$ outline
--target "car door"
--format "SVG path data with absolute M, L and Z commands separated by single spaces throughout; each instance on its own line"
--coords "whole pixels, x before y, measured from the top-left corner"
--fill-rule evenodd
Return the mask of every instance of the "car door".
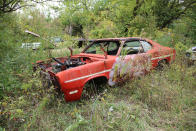
M 115 62 L 110 73 L 109 80 L 109 85 L 111 85 L 111 86 L 124 81 L 128 79 L 146 74 L 150 69 L 151 62 L 150 57 L 150 56 L 148 53 L 144 52 L 144 49 L 140 41 L 138 40 L 134 40 L 136 41 L 126 41 L 124 44 L 122 49 L 121 50 L 120 56 L 117 57 Z

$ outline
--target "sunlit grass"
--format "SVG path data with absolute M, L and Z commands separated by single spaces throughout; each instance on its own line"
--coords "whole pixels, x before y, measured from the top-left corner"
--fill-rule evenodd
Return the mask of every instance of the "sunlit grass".
M 47 89 L 43 87 L 37 73 L 32 76 L 22 76 L 24 83 L 22 84 L 20 92 L 15 95 L 7 96 L 1 103 L 1 122 L 2 120 L 1 127 L 16 129 L 16 128 L 28 130 L 34 129 L 39 130 L 96 130 L 168 130 L 172 129 L 179 130 L 195 130 L 195 112 L 194 110 L 196 101 L 195 96 L 196 92 L 194 87 L 196 87 L 196 79 L 194 75 L 196 66 L 188 67 L 182 61 L 177 59 L 175 63 L 161 71 L 154 70 L 149 74 L 140 78 L 136 78 L 114 88 L 105 86 L 106 90 L 100 95 L 98 95 L 91 99 L 83 100 L 67 103 L 64 100 L 63 95 L 58 94 L 52 89 Z M 28 77 L 32 79 L 27 80 Z

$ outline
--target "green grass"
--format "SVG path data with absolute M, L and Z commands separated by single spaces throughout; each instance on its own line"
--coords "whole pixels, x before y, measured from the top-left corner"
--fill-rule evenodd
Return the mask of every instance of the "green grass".
M 195 130 L 196 126 L 196 114 L 195 109 L 196 97 L 196 75 L 195 77 L 196 70 L 195 66 L 187 67 L 182 60 L 177 60 L 175 63 L 168 67 L 163 71 L 153 71 L 146 76 L 128 81 L 124 84 L 113 88 L 105 86 L 106 90 L 102 94 L 97 96 L 92 99 L 66 103 L 62 95 L 57 94 L 53 89 L 45 89 L 42 85 L 37 73 L 25 79 L 21 86 L 21 88 L 17 94 L 7 95 L 1 102 L 1 108 L 0 127 L 7 129 L 34 130 L 68 130 L 66 131 L 85 130 L 136 130 Z

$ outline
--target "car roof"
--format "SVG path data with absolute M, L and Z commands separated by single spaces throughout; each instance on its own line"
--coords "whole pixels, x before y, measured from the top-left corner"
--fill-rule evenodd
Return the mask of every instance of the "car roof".
M 144 38 L 134 37 L 122 37 L 118 38 L 106 38 L 98 39 L 94 39 L 94 41 L 127 41 L 140 40 L 146 40 Z
M 117 38 L 108 38 L 94 39 L 86 39 L 82 38 L 74 39 L 72 40 L 83 41 L 87 41 L 91 42 L 100 41 L 127 41 L 140 40 L 147 40 L 147 39 L 139 37 L 121 37 Z
M 95 40 L 93 39 L 88 39 L 80 38 L 76 38 L 78 39 L 74 39 L 72 40 L 81 41 L 90 41 L 90 42 Z

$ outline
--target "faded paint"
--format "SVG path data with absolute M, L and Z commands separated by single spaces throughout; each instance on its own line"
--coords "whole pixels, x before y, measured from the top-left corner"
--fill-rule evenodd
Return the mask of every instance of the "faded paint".
M 64 94 L 66 101 L 70 101 L 79 100 L 81 96 L 83 89 L 84 85 L 89 81 L 95 78 L 104 77 L 108 80 L 108 84 L 112 86 L 120 82 L 136 77 L 144 75 L 152 69 L 156 67 L 161 60 L 165 60 L 169 63 L 175 59 L 175 50 L 168 47 L 162 46 L 151 40 L 138 38 L 134 38 L 128 37 L 130 38 L 114 38 L 102 39 L 94 40 L 93 43 L 86 47 L 80 54 L 76 55 L 72 55 L 68 58 L 66 57 L 57 58 L 53 58 L 54 62 L 51 60 L 45 61 L 40 61 L 36 62 L 37 66 L 41 68 L 45 72 L 50 74 L 50 77 L 54 85 L 60 89 Z M 124 47 L 123 47 L 126 41 L 145 41 L 149 43 L 153 48 L 145 52 L 140 52 L 140 49 L 138 49 L 138 53 L 134 54 L 126 55 L 122 55 L 121 53 Z M 107 44 L 103 46 L 107 46 L 107 50 L 106 52 L 102 46 L 101 49 L 104 53 L 104 55 L 98 54 L 88 53 L 84 52 L 96 42 L 103 42 Z M 108 50 L 110 42 L 115 44 L 116 43 L 117 49 L 112 48 L 110 52 Z M 109 56 L 108 53 L 112 53 Z
M 149 54 L 143 53 L 145 54 L 139 54 L 129 55 L 117 57 L 115 62 L 110 72 L 109 77 L 108 84 L 111 86 L 115 85 L 117 83 L 123 82 L 124 80 L 134 78 L 132 77 L 136 77 L 144 75 L 148 72 L 150 71 L 151 67 L 151 56 L 150 58 Z

